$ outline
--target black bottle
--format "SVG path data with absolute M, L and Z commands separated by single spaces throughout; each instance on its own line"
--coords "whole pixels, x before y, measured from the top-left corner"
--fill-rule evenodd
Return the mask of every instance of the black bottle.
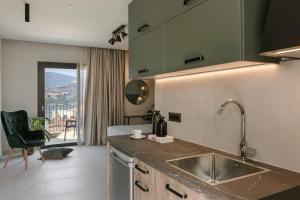
M 157 125 L 157 121 L 158 123 L 159 118 L 161 115 L 160 116 L 160 111 L 155 111 L 152 117 L 152 133 L 155 135 L 157 131 L 156 132 Z
M 160 116 L 158 122 L 157 121 L 156 136 L 159 137 L 166 137 L 167 135 L 167 124 L 164 119 L 165 119 L 164 117 Z

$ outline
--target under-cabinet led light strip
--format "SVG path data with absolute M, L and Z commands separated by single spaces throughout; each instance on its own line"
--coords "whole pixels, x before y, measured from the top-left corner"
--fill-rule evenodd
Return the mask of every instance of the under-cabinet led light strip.
M 289 53 L 293 52 L 300 51 L 300 48 L 297 48 L 295 49 L 284 50 L 275 52 L 273 53 L 277 55 L 280 54 Z

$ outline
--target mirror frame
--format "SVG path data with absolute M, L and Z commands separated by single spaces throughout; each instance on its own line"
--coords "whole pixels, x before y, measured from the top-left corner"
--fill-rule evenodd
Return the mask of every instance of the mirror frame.
M 126 96 L 127 101 L 134 105 L 140 105 L 146 102 L 149 96 L 149 87 L 145 81 L 141 80 L 132 80 L 128 82 L 125 88 L 124 92 L 125 98 Z M 137 83 L 135 82 L 139 82 L 139 87 L 142 89 L 140 89 L 138 98 L 136 98 L 135 102 L 131 99 L 129 99 L 127 92 L 129 86 L 132 84 Z

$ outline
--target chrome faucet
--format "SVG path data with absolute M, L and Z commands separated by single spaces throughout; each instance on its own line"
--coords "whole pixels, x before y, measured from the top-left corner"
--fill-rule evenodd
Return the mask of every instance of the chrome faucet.
M 221 115 L 225 107 L 230 104 L 233 104 L 239 107 L 242 116 L 241 123 L 241 134 L 240 151 L 240 155 L 243 161 L 245 161 L 247 157 L 254 157 L 256 154 L 256 149 L 249 147 L 247 147 L 246 138 L 246 117 L 245 110 L 241 103 L 234 99 L 230 99 L 221 105 L 218 111 L 218 114 Z

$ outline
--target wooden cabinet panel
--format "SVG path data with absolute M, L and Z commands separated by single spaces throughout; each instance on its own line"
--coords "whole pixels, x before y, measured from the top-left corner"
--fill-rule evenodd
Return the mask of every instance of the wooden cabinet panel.
M 143 77 L 152 76 L 158 74 L 163 73 L 164 69 L 164 55 L 165 57 L 164 50 L 164 28 L 161 26 L 143 35 L 143 36 L 129 42 L 129 75 L 131 79 L 137 79 Z
M 206 200 L 206 198 L 202 195 L 186 187 L 173 179 L 170 178 L 160 172 L 156 171 L 155 181 L 156 185 L 155 188 L 156 186 L 155 200 L 179 200 L 183 199 L 198 200 Z
M 164 0 L 134 0 L 129 6 L 129 36 L 130 40 L 131 40 L 149 31 L 159 25 L 163 23 L 164 17 L 164 11 L 163 7 L 164 3 Z
M 166 63 L 165 72 L 170 72 L 194 68 L 197 67 L 221 64 L 241 60 L 241 48 L 242 34 L 240 6 L 239 1 L 235 0 L 228 0 L 224 1 L 216 0 L 210 0 L 201 4 L 176 18 L 170 21 L 166 25 Z
M 203 3 L 208 0 L 165 0 L 165 20 L 167 21 L 172 18 L 181 14 L 198 5 L 201 3 Z
M 135 163 L 135 175 L 142 178 L 147 182 L 151 184 L 154 184 L 155 173 L 154 172 L 155 170 L 153 168 L 146 164 L 138 160 Z
M 146 181 L 138 175 L 139 176 L 135 176 L 134 181 L 134 200 L 155 200 L 155 190 L 154 185 Z
M 112 147 L 108 141 L 107 144 L 107 200 L 111 200 L 112 188 L 112 179 L 111 181 L 112 175 L 111 164 L 112 160 L 111 155 L 111 151 Z
M 151 167 L 144 163 L 138 160 L 135 161 L 134 182 L 134 199 L 137 200 L 155 200 L 155 174 L 155 170 Z

